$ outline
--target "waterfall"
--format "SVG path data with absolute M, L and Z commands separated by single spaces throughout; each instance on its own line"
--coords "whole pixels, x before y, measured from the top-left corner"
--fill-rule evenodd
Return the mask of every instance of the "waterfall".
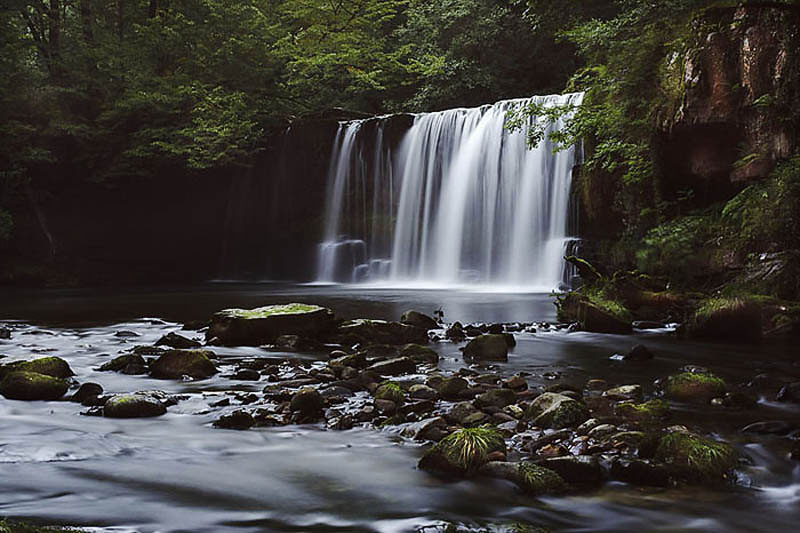
M 384 139 L 384 129 L 392 117 L 346 122 L 339 125 L 329 169 L 324 241 L 319 245 L 318 282 L 369 282 L 398 285 L 447 287 L 469 284 L 485 284 L 550 291 L 565 280 L 564 254 L 569 243 L 569 203 L 572 169 L 580 152 L 574 146 L 556 153 L 548 135 L 564 126 L 564 118 L 547 125 L 545 140 L 531 150 L 526 143 L 528 130 L 538 117 L 531 117 L 527 125 L 512 132 L 506 126 L 509 111 L 532 102 L 545 106 L 580 105 L 582 93 L 508 100 L 477 108 L 457 109 L 415 115 L 402 140 L 394 145 Z

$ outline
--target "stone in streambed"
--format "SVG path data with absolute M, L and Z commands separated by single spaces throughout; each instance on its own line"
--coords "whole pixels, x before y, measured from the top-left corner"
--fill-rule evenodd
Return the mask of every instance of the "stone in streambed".
M 125 354 L 117 357 L 99 367 L 99 371 L 112 371 L 119 372 L 130 375 L 147 374 L 147 363 L 141 355 L 133 353 L 134 354 Z
M 314 417 L 321 414 L 325 401 L 321 394 L 315 389 L 308 387 L 296 392 L 291 400 L 290 405 L 291 411 L 296 412 L 305 417 Z
M 439 356 L 437 352 L 432 349 L 416 344 L 407 344 L 400 350 L 399 355 L 403 357 L 407 357 L 412 359 L 419 364 L 436 364 L 439 360 Z
M 248 429 L 255 424 L 255 420 L 252 415 L 242 410 L 237 410 L 233 412 L 222 416 L 213 422 L 213 426 L 221 429 L 244 430 Z
M 648 348 L 640 344 L 633 347 L 628 354 L 627 354 L 622 358 L 626 361 L 643 361 L 653 359 L 655 356 Z
M 147 393 L 134 393 L 128 394 L 116 395 L 108 399 L 103 406 L 103 413 L 105 417 L 112 418 L 143 418 L 160 416 L 167 412 L 167 408 L 164 402 L 159 398 L 154 395 Z
M 150 371 L 153 377 L 163 379 L 178 379 L 185 375 L 196 379 L 205 379 L 217 373 L 217 368 L 210 358 L 214 356 L 213 352 L 205 350 L 170 350 L 159 357 L 156 361 L 152 363 Z
M 368 367 L 367 370 L 383 376 L 395 376 L 405 374 L 412 374 L 416 372 L 416 364 L 413 359 L 406 357 L 397 358 L 379 362 Z
M 402 405 L 405 400 L 405 394 L 402 388 L 398 385 L 394 383 L 389 382 L 381 385 L 375 390 L 374 397 L 378 400 L 387 400 L 391 401 L 398 406 Z
M 546 468 L 555 472 L 565 481 L 569 483 L 586 484 L 593 484 L 602 482 L 604 478 L 604 471 L 598 459 L 592 456 L 577 456 L 570 455 L 561 457 L 552 457 L 537 461 L 536 465 Z
M 25 372 L 31 372 L 62 379 L 70 378 L 74 373 L 67 362 L 62 358 L 50 356 L 27 361 L 18 361 L 4 365 L 0 371 L 0 376 L 10 372 L 18 371 Z
M 74 393 L 70 399 L 73 402 L 82 403 L 87 400 L 100 396 L 103 392 L 103 387 L 96 383 L 89 382 L 81 385 L 78 390 Z
M 676 375 L 669 376 L 666 381 L 665 390 L 666 396 L 672 399 L 680 401 L 705 403 L 716 397 L 721 396 L 725 393 L 726 385 L 724 381 L 710 373 L 692 372 L 684 372 Z
M 410 310 L 401 315 L 401 323 L 410 325 L 422 329 L 426 331 L 438 328 L 438 323 L 431 317 L 420 312 Z
M 488 335 L 481 335 L 471 340 L 463 350 L 464 358 L 468 361 L 508 361 L 508 344 L 504 335 L 500 334 L 490 334 Z
M 247 310 L 243 309 L 227 309 L 214 314 L 206 336 L 207 341 L 226 346 L 258 346 L 272 342 L 281 335 L 296 335 L 309 338 L 316 338 L 332 330 L 334 326 L 334 317 L 330 309 L 314 305 L 294 303 L 282 305 L 274 305 Z
M 734 449 L 726 443 L 715 441 L 686 432 L 676 431 L 663 436 L 659 442 L 655 455 L 656 460 L 669 466 L 676 476 L 685 481 L 700 483 L 715 483 L 728 478 L 730 472 L 737 463 L 738 455 Z
M 6 374 L 0 382 L 0 393 L 8 399 L 32 401 L 40 400 L 45 401 L 52 400 L 56 400 L 62 397 L 68 391 L 68 385 L 66 381 L 60 378 L 28 371 L 13 371 Z
M 4 327 L 0 327 L 0 339 L 5 340 L 7 340 L 11 339 L 11 330 L 8 328 Z
M 475 405 L 480 408 L 493 407 L 502 408 L 507 406 L 516 402 L 516 395 L 511 389 L 494 389 L 478 395 L 475 399 Z
M 548 392 L 542 394 L 535 399 L 528 408 L 525 414 L 526 418 L 532 420 L 534 424 L 543 427 L 558 429 L 569 427 L 576 427 L 589 418 L 588 410 L 583 403 L 562 394 Z
M 486 464 L 480 469 L 480 473 L 489 477 L 505 479 L 514 483 L 525 493 L 537 496 L 539 495 L 561 493 L 567 489 L 567 485 L 558 473 L 547 468 L 526 462 L 517 463 L 494 461 Z
M 429 339 L 426 331 L 418 327 L 397 322 L 389 322 L 378 320 L 357 319 L 345 322 L 338 327 L 339 334 L 344 337 L 355 340 L 362 344 L 402 345 L 411 344 L 427 344 Z
M 426 452 L 420 460 L 418 465 L 421 470 L 435 471 L 458 476 L 465 476 L 473 473 L 489 461 L 489 455 L 494 452 L 502 452 L 505 456 L 506 450 L 505 442 L 500 432 L 495 429 L 486 427 L 457 430 L 443 439 Z
M 628 400 L 633 401 L 640 401 L 642 398 L 642 387 L 637 384 L 632 385 L 625 385 L 613 388 L 608 390 L 603 393 L 603 396 L 611 400 L 620 401 Z
M 176 349 L 186 349 L 197 348 L 201 346 L 200 342 L 188 338 L 173 332 L 171 332 L 161 337 L 155 344 L 157 346 L 165 346 Z

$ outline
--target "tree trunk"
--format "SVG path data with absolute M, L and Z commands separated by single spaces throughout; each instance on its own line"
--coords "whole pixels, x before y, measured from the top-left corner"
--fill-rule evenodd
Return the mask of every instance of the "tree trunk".
M 48 37 L 51 71 L 54 69 L 60 55 L 60 41 L 61 19 L 61 9 L 60 0 L 51 0 L 49 9 L 47 13 L 48 21 Z
M 159 5 L 159 0 L 150 0 L 149 5 L 148 13 L 148 17 L 151 19 L 156 17 L 158 13 Z
M 125 4 L 124 0 L 117 0 L 118 30 L 118 36 L 121 43 L 124 38 L 124 18 Z
M 92 4 L 91 0 L 81 0 L 80 5 L 80 12 L 84 39 L 88 43 L 93 43 L 94 39 L 93 33 L 92 12 Z

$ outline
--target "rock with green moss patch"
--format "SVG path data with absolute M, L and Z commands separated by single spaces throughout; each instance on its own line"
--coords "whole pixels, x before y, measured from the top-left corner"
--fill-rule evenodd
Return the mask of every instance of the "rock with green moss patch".
M 686 326 L 686 332 L 690 337 L 695 338 L 728 341 L 736 340 L 752 342 L 758 341 L 762 335 L 762 322 L 761 307 L 756 301 L 740 298 L 711 298 L 702 302 Z
M 625 385 L 613 388 L 608 390 L 603 393 L 603 396 L 612 400 L 619 401 L 628 400 L 637 401 L 641 401 L 643 393 L 641 385 L 635 384 L 633 385 Z
M 581 402 L 562 394 L 548 392 L 540 395 L 529 406 L 525 414 L 525 418 L 533 421 L 534 425 L 549 428 L 558 429 L 578 426 L 589 418 L 588 408 Z
M 374 397 L 380 400 L 388 400 L 393 402 L 397 406 L 402 405 L 405 399 L 405 394 L 402 388 L 395 383 L 387 382 L 382 384 L 375 390 Z
M 110 418 L 144 418 L 162 416 L 167 410 L 165 403 L 158 397 L 152 394 L 143 393 L 123 394 L 113 396 L 106 401 L 103 407 L 103 416 Z
M 32 401 L 48 401 L 60 399 L 68 391 L 68 385 L 66 381 L 60 378 L 28 371 L 13 371 L 6 374 L 0 382 L 0 394 L 9 399 Z
M 445 378 L 437 383 L 430 382 L 429 385 L 436 389 L 443 398 L 450 400 L 458 399 L 461 393 L 468 388 L 469 384 L 464 378 L 457 376 Z
M 620 302 L 608 298 L 598 291 L 594 291 L 589 294 L 583 294 L 576 292 L 570 292 L 560 297 L 556 301 L 558 319 L 563 322 L 577 322 L 583 330 L 592 332 L 618 334 L 628 334 L 632 332 L 632 317 L 629 310 Z
M 489 461 L 489 454 L 496 452 L 506 453 L 505 442 L 500 432 L 496 428 L 485 427 L 468 428 L 455 431 L 443 439 L 424 454 L 418 465 L 420 469 L 428 471 L 435 471 L 458 476 L 466 476 L 472 474 Z
M 472 339 L 463 350 L 465 360 L 470 361 L 508 361 L 508 344 L 504 335 L 500 334 L 485 334 Z
M 655 456 L 656 460 L 668 465 L 678 478 L 688 482 L 705 483 L 712 483 L 728 479 L 730 473 L 737 463 L 738 455 L 734 449 L 726 443 L 715 441 L 687 432 L 672 432 L 662 437 L 657 447 Z
M 535 496 L 560 493 L 566 490 L 567 486 L 559 474 L 550 469 L 527 462 L 514 463 L 508 462 L 493 461 L 484 465 L 480 470 L 481 474 L 495 478 L 505 479 L 514 483 L 524 492 Z
M 673 375 L 668 377 L 665 384 L 665 393 L 668 398 L 679 401 L 705 403 L 716 397 L 723 395 L 727 389 L 724 380 L 710 373 L 692 372 L 684 372 L 679 374 Z
M 112 371 L 119 372 L 130 375 L 143 374 L 147 373 L 147 367 L 145 359 L 141 355 L 134 353 L 130 354 L 124 354 L 117 357 L 99 367 L 99 371 Z
M 663 419 L 669 416 L 670 412 L 669 403 L 663 400 L 658 399 L 654 399 L 643 403 L 636 403 L 631 401 L 620 403 L 615 406 L 615 415 L 629 420 L 641 422 L 655 422 Z
M 335 325 L 332 310 L 315 305 L 293 303 L 291 304 L 273 305 L 252 309 L 227 309 L 214 314 L 205 338 L 210 342 L 226 346 L 257 346 L 273 342 L 280 335 L 297 335 L 301 337 L 316 338 L 331 331 Z
M 0 372 L 0 376 L 6 373 L 15 371 L 32 372 L 62 379 L 70 378 L 74 373 L 67 362 L 61 358 L 52 356 L 35 359 L 28 361 L 18 361 L 5 365 L 2 372 Z
M 202 350 L 170 350 L 158 358 L 151 366 L 151 376 L 162 379 L 178 379 L 185 375 L 196 379 L 204 379 L 212 376 L 217 373 L 217 368 L 210 358 L 214 356 L 213 352 Z
M 503 408 L 516 402 L 516 394 L 510 389 L 494 389 L 478 395 L 475 399 L 475 403 L 479 408 L 492 407 Z

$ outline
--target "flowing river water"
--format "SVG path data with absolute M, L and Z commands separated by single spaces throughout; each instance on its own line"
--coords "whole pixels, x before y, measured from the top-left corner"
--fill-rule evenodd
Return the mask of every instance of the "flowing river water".
M 541 499 L 523 495 L 510 483 L 482 479 L 447 482 L 415 468 L 425 447 L 387 430 L 361 428 L 338 432 L 314 425 L 232 431 L 213 428 L 210 423 L 232 407 L 209 407 L 227 391 L 260 392 L 266 383 L 237 381 L 224 377 L 241 358 L 260 356 L 317 359 L 326 357 L 275 352 L 252 348 L 214 348 L 222 372 L 211 379 L 189 382 L 161 380 L 94 370 L 100 365 L 132 345 L 151 344 L 166 333 L 180 330 L 184 321 L 204 319 L 218 309 L 300 301 L 330 306 L 338 316 L 396 319 L 408 308 L 431 313 L 441 306 L 447 321 L 477 322 L 554 321 L 555 315 L 550 295 L 479 292 L 386 290 L 360 288 L 275 285 L 210 284 L 192 287 L 106 290 L 5 290 L 0 301 L 0 324 L 12 327 L 12 339 L 0 341 L 0 352 L 7 361 L 51 354 L 67 359 L 79 382 L 98 382 L 109 393 L 156 389 L 188 396 L 161 418 L 122 420 L 79 415 L 87 408 L 71 402 L 25 402 L 0 399 L 0 516 L 123 532 L 412 531 L 450 521 L 475 527 L 517 522 L 549 527 L 552 531 L 793 531 L 800 519 L 800 463 L 790 460 L 788 438 L 740 433 L 741 427 L 760 420 L 781 420 L 800 425 L 799 405 L 775 403 L 771 394 L 761 394 L 757 407 L 736 412 L 710 406 L 676 406 L 673 422 L 701 428 L 733 443 L 749 460 L 736 485 L 717 489 L 699 488 L 645 489 L 612 482 L 595 491 Z M 800 378 L 796 346 L 769 342 L 753 346 L 688 342 L 657 329 L 624 336 L 543 331 L 516 334 L 518 344 L 496 371 L 508 376 L 524 370 L 531 386 L 602 378 L 614 384 L 641 383 L 647 395 L 654 393 L 653 381 L 689 364 L 705 366 L 731 383 L 744 383 L 763 373 Z M 609 357 L 643 343 L 657 355 L 654 361 L 624 364 Z M 431 345 L 443 357 L 439 366 L 452 371 L 464 366 L 457 344 L 442 342 Z

